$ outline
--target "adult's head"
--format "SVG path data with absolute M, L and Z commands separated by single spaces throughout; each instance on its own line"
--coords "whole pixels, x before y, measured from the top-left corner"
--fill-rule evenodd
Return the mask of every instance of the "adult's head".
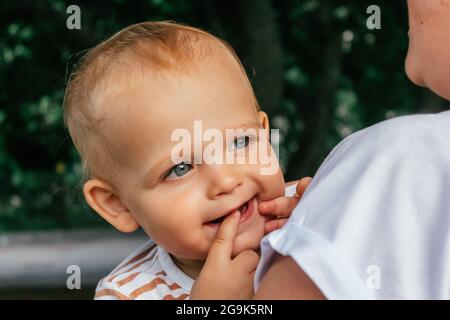
M 408 0 L 409 22 L 409 48 L 405 66 L 408 77 L 415 83 L 429 88 L 437 94 L 449 100 L 450 100 L 450 0 Z

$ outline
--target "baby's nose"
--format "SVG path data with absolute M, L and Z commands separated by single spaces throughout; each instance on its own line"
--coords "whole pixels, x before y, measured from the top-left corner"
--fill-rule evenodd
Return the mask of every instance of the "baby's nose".
M 231 165 L 212 165 L 208 166 L 208 170 L 207 174 L 211 182 L 208 188 L 208 196 L 212 199 L 219 197 L 223 195 L 233 193 L 235 189 L 242 185 L 243 178 L 242 174 L 235 166 Z

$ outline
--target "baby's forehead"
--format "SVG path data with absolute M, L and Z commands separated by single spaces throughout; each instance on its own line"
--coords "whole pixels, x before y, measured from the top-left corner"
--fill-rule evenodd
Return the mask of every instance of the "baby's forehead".
M 175 75 L 172 77 L 143 79 L 134 86 L 130 86 L 128 90 L 117 96 L 110 102 L 112 112 L 109 121 L 124 134 L 136 132 L 136 136 L 143 136 L 143 133 L 152 132 L 160 138 L 166 137 L 176 129 L 182 128 L 193 130 L 196 123 L 200 123 L 203 127 L 207 127 L 220 129 L 232 126 L 241 119 L 254 118 L 257 110 L 252 93 L 243 86 L 231 81 L 224 81 L 218 76 L 214 80 L 191 74 L 180 76 Z
M 119 149 L 125 152 L 138 154 L 146 150 L 151 150 L 150 155 L 166 152 L 174 145 L 173 139 L 181 132 L 189 132 L 192 136 L 195 131 L 200 132 L 210 129 L 216 129 L 222 131 L 227 128 L 233 128 L 245 122 L 250 122 L 256 119 L 256 108 L 253 102 L 252 96 L 244 92 L 233 93 L 235 87 L 224 86 L 222 89 L 220 80 L 211 85 L 208 93 L 202 92 L 201 83 L 190 83 L 194 80 L 188 75 L 183 79 L 178 78 L 175 82 L 167 83 L 159 82 L 157 86 L 150 80 L 145 83 L 141 83 L 132 88 L 125 94 L 115 100 L 115 112 L 109 117 L 110 127 L 110 133 L 120 145 Z
M 245 112 L 253 114 L 256 109 L 255 99 L 251 88 L 245 75 L 232 55 L 223 48 L 216 45 L 207 46 L 189 61 L 184 61 L 183 68 L 160 68 L 137 61 L 128 61 L 116 64 L 117 68 L 111 70 L 103 89 L 105 93 L 103 104 L 108 110 L 109 134 L 117 136 L 116 140 L 122 145 L 133 147 L 145 148 L 146 140 L 158 137 L 158 143 L 170 141 L 171 132 L 179 128 L 186 128 L 192 131 L 195 120 L 203 122 L 211 127 L 222 128 L 239 119 Z
M 117 99 L 127 97 L 132 87 L 153 94 L 152 100 L 156 100 L 165 94 L 172 95 L 176 90 L 175 86 L 179 83 L 178 79 L 186 79 L 195 80 L 202 76 L 204 89 L 207 93 L 210 80 L 219 79 L 230 79 L 237 84 L 247 89 L 248 93 L 253 97 L 253 91 L 243 68 L 233 50 L 218 39 L 210 35 L 186 30 L 179 30 L 177 37 L 172 38 L 177 40 L 167 46 L 161 45 L 153 46 L 145 40 L 141 40 L 142 46 L 135 50 L 119 49 L 118 53 L 110 58 L 106 52 L 104 58 L 99 59 L 99 64 L 104 71 L 99 73 L 101 77 L 95 85 L 107 101 L 106 105 L 114 104 Z M 109 61 L 108 67 L 104 69 L 105 59 Z M 91 75 L 95 77 L 95 72 Z
M 142 65 L 135 68 L 125 68 L 112 73 L 109 77 L 109 88 L 105 88 L 106 95 L 104 105 L 112 106 L 125 118 L 133 111 L 140 111 L 144 108 L 153 112 L 155 116 L 169 112 L 181 112 L 185 114 L 192 114 L 201 119 L 205 113 L 214 110 L 216 106 L 222 105 L 226 109 L 231 109 L 236 104 L 244 100 L 252 105 L 253 110 L 256 106 L 256 101 L 251 87 L 245 75 L 230 55 L 222 53 L 205 60 L 192 61 L 188 68 L 181 69 L 157 69 Z

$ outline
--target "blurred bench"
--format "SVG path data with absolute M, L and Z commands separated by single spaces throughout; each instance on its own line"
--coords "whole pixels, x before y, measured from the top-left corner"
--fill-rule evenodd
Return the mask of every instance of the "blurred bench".
M 107 274 L 123 259 L 148 239 L 142 231 L 131 234 L 123 234 L 117 231 L 109 229 L 94 230 L 57 231 L 45 232 L 19 233 L 0 234 L 0 289 L 11 288 L 67 288 L 66 282 L 70 274 L 66 273 L 67 267 L 71 265 L 79 265 L 81 272 L 81 286 L 95 287 L 96 283 Z

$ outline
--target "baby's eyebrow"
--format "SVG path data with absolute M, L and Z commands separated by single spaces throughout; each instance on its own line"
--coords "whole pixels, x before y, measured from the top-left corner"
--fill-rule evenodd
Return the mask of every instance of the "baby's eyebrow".
M 243 129 L 258 128 L 262 128 L 262 127 L 256 120 L 252 120 L 254 121 L 244 122 L 238 125 L 234 125 L 227 127 L 226 127 L 222 130 L 231 129 Z
M 149 182 L 154 181 L 159 178 L 159 175 L 164 172 L 161 171 L 168 169 L 176 164 L 171 160 L 170 154 L 167 156 L 162 158 L 157 161 L 152 165 L 151 165 L 150 169 L 146 171 L 145 177 L 145 181 Z
M 145 171 L 143 180 L 145 184 L 152 184 L 156 182 L 164 172 L 163 170 L 167 170 L 176 164 L 171 160 L 170 153 L 165 156 L 160 158 L 154 162 L 152 160 L 152 163 L 146 171 Z

